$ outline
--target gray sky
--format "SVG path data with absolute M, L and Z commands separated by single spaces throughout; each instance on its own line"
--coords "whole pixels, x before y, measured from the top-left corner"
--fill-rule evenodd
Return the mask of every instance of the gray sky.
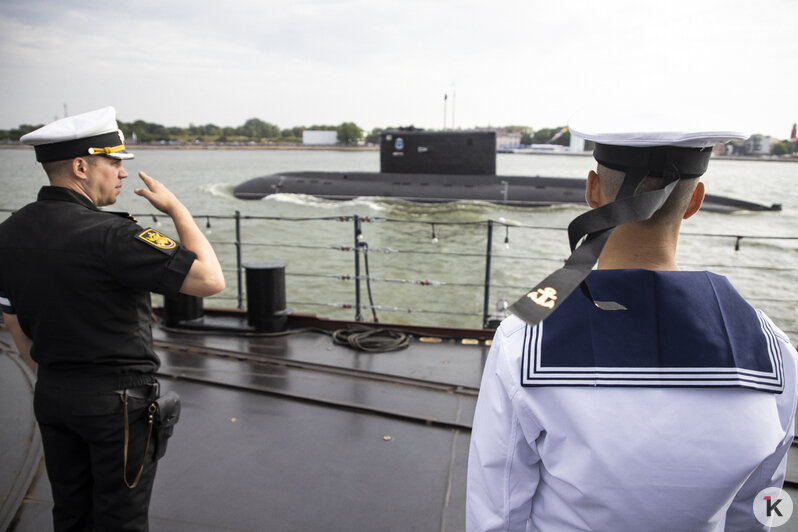
M 490 0 L 336 0 L 193 0 L 106 2 L 75 0 L 0 0 L 0 129 L 47 122 L 68 112 L 72 115 L 108 105 L 116 106 L 119 121 L 144 120 L 170 126 L 213 123 L 220 126 L 238 126 L 252 116 L 285 127 L 353 121 L 363 128 L 409 125 L 434 129 L 446 126 L 467 127 L 518 124 L 539 128 L 564 125 L 574 111 L 592 102 L 611 103 L 646 100 L 676 113 L 684 101 L 713 110 L 745 131 L 786 138 L 798 116 L 798 0 Z

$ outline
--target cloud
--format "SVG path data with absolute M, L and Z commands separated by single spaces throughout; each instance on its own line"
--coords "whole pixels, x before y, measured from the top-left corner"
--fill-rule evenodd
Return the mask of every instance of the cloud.
M 594 98 L 623 100 L 643 93 L 664 103 L 698 99 L 735 114 L 759 131 L 785 135 L 798 113 L 791 91 L 797 85 L 798 73 L 791 66 L 798 53 L 793 21 L 798 19 L 798 1 L 778 0 L 756 3 L 739 0 L 672 1 L 662 4 L 625 0 L 551 2 L 539 0 L 464 1 L 410 0 L 399 2 L 296 0 L 291 2 L 230 0 L 222 4 L 208 0 L 118 3 L 112 13 L 84 0 L 61 3 L 46 0 L 0 3 L 0 67 L 4 80 L 0 111 L 0 129 L 49 120 L 67 103 L 73 113 L 113 103 L 124 120 L 141 119 L 171 125 L 205 124 L 236 125 L 253 116 L 285 126 L 354 121 L 365 128 L 412 123 L 423 128 L 443 125 L 443 94 L 450 94 L 448 117 L 464 127 L 521 123 L 543 128 L 564 124 L 573 109 Z

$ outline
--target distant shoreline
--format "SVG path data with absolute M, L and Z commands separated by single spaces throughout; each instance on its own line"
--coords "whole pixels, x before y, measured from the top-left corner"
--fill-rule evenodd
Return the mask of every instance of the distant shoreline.
M 130 151 L 139 150 L 251 150 L 297 150 L 320 151 L 379 151 L 379 146 L 340 146 L 310 145 L 264 145 L 260 144 L 256 145 L 198 145 L 192 144 L 172 145 L 166 144 L 162 145 L 158 144 L 129 144 L 125 147 Z M 32 149 L 31 147 L 16 143 L 18 144 L 0 144 L 0 149 Z
M 379 146 L 300 145 L 282 145 L 278 144 L 268 145 L 259 144 L 255 145 L 205 145 L 201 144 L 167 145 L 139 144 L 141 145 L 128 145 L 127 148 L 132 151 L 141 150 L 195 150 L 230 151 L 241 150 L 248 151 L 257 150 L 290 151 L 349 151 L 353 152 L 374 151 L 379 151 Z M 721 156 L 713 155 L 713 160 L 718 160 L 768 162 L 798 162 L 798 158 L 765 157 L 745 156 Z M 564 151 L 529 151 L 513 153 L 517 155 L 553 155 L 576 156 L 591 156 L 591 152 L 572 153 Z M 17 143 L 9 144 L 0 143 L 0 149 L 32 149 L 31 147 Z

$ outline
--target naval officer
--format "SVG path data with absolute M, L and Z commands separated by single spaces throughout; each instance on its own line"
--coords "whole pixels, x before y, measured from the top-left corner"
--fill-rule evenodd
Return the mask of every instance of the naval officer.
M 514 314 L 499 326 L 485 367 L 472 430 L 467 483 L 467 530 L 472 531 L 748 531 L 769 529 L 753 513 L 762 489 L 783 485 L 788 449 L 793 439 L 796 404 L 796 350 L 765 314 L 746 303 L 725 278 L 705 271 L 680 271 L 674 258 L 681 221 L 698 212 L 705 190 L 698 177 L 705 172 L 714 143 L 746 137 L 733 131 L 689 129 L 664 117 L 641 121 L 638 115 L 583 113 L 570 120 L 571 133 L 596 142 L 597 170 L 589 172 L 585 196 L 591 209 L 568 226 L 573 253 L 566 263 L 511 307 Z
M 156 468 L 147 412 L 157 393 L 156 371 L 160 363 L 152 348 L 150 292 L 209 296 L 224 289 L 223 273 L 213 250 L 187 209 L 164 185 L 143 173 L 139 174 L 145 186 L 134 191 L 173 219 L 180 243 L 152 229 L 141 227 L 129 215 L 100 210 L 116 201 L 127 175 L 122 162 L 134 156 L 126 150 L 113 107 L 109 107 L 56 121 L 22 137 L 21 142 L 32 146 L 51 184 L 40 189 L 37 200 L 19 210 L 0 225 L 0 303 L 4 319 L 21 354 L 38 364 L 34 408 L 42 438 L 47 472 L 52 488 L 55 531 L 96 531 L 147 530 L 149 502 Z

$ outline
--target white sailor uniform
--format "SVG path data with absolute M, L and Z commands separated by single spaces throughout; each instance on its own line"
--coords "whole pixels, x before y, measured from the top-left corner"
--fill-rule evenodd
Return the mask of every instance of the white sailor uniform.
M 587 280 L 594 297 L 621 302 L 628 311 L 602 311 L 577 290 L 547 319 L 532 329 L 514 315 L 505 320 L 497 331 L 484 371 L 473 427 L 468 472 L 467 531 L 498 531 L 704 531 L 768 529 L 756 520 L 752 511 L 755 495 L 764 488 L 783 485 L 787 450 L 793 438 L 796 403 L 796 350 L 765 315 L 749 306 L 723 277 L 705 272 L 662 272 L 643 270 L 601 270 L 592 272 Z

